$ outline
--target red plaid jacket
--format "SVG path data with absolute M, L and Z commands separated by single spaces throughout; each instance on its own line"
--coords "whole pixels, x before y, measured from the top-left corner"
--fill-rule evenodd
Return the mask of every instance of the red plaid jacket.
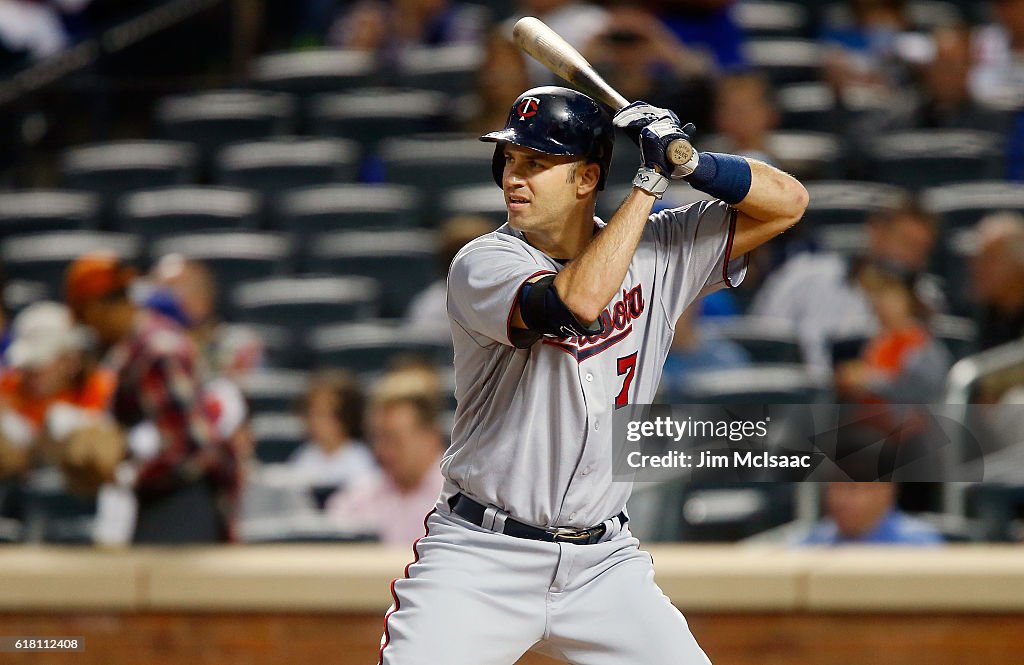
M 132 335 L 111 350 L 107 363 L 118 374 L 118 387 L 114 402 L 114 414 L 118 421 L 130 427 L 143 421 L 153 422 L 160 435 L 160 449 L 156 456 L 143 462 L 138 471 L 136 491 L 140 497 L 157 495 L 205 478 L 211 480 L 219 492 L 226 524 L 230 524 L 237 498 L 239 479 L 237 458 L 231 446 L 217 434 L 212 413 L 204 406 L 197 348 L 181 326 L 170 318 L 149 310 L 139 310 Z

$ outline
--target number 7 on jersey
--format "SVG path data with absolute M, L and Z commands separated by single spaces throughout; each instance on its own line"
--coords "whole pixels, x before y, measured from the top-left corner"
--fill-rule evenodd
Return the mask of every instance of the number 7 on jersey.
M 629 404 L 629 389 L 635 374 L 638 351 L 631 354 L 617 359 L 617 374 L 624 377 L 621 388 L 615 399 L 615 407 L 617 408 Z

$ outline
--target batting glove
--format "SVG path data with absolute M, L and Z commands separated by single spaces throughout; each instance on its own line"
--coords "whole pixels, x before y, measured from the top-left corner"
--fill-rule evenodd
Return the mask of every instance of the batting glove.
M 685 165 L 679 167 L 668 160 L 667 151 L 670 144 L 677 139 L 689 141 L 690 137 L 678 123 L 668 119 L 662 119 L 645 126 L 640 133 L 640 147 L 643 166 L 649 169 L 655 170 L 665 176 L 679 179 L 693 171 Z M 688 124 L 687 129 L 693 126 Z
M 642 101 L 636 101 L 620 109 L 613 117 L 613 124 L 622 129 L 635 145 L 640 143 L 640 132 L 649 125 L 660 120 L 667 119 L 678 124 L 679 120 L 675 113 L 668 109 L 657 107 Z

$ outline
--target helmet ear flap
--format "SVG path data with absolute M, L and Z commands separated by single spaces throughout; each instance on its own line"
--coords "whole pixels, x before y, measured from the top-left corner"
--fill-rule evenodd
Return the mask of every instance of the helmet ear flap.
M 504 161 L 504 145 L 500 142 L 496 144 L 492 159 L 492 175 L 495 182 L 499 187 L 503 188 L 502 179 L 503 181 Z

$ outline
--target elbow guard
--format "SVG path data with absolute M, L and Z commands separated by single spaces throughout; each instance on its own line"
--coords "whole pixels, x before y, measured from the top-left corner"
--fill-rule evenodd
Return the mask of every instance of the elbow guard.
M 567 337 L 590 336 L 599 334 L 603 331 L 600 318 L 588 326 L 580 322 L 559 297 L 553 283 L 556 275 L 547 275 L 536 281 L 524 284 L 521 290 L 519 303 L 521 316 L 529 329 L 538 334 L 562 338 Z

